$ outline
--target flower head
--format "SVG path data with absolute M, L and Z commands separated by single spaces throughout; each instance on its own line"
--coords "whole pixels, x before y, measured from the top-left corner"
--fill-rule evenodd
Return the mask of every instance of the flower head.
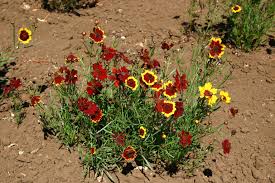
M 90 154 L 93 155 L 96 153 L 96 148 L 95 147 L 91 147 L 90 150 Z
M 154 72 L 148 70 L 144 70 L 146 71 L 142 73 L 141 76 L 142 81 L 147 85 L 150 86 L 154 85 L 157 81 L 157 77 L 154 73 Z
M 242 10 L 241 6 L 237 5 L 235 5 L 231 7 L 231 11 L 234 13 L 237 13 L 241 11 Z
M 74 63 L 79 61 L 79 58 L 72 53 L 70 53 L 66 58 L 66 63 Z
M 82 98 L 82 97 L 78 99 L 77 104 L 80 111 L 81 111 L 86 115 L 90 117 L 91 121 L 91 122 L 96 123 L 97 123 L 101 120 L 103 115 L 102 111 L 94 102 L 90 101 L 86 98 Z
M 103 67 L 101 63 L 96 63 L 91 67 L 93 67 L 93 71 L 92 74 L 95 80 L 96 79 L 100 80 L 102 81 L 106 79 L 107 79 L 107 70 L 104 68 Z
M 21 80 L 16 78 L 17 77 L 13 77 L 11 80 L 10 78 L 9 85 L 4 86 L 3 89 L 3 94 L 6 95 L 10 93 L 11 91 L 15 90 L 21 86 L 22 85 Z
M 35 96 L 31 97 L 31 105 L 34 106 L 38 104 L 41 100 L 41 97 L 39 96 Z
M 125 148 L 121 156 L 128 162 L 135 160 L 136 156 L 137 158 L 137 153 L 135 149 L 131 146 L 127 146 L 129 147 Z
M 91 80 L 93 81 L 87 82 L 87 86 L 86 90 L 89 96 L 90 95 L 94 95 L 99 94 L 103 87 L 100 81 L 95 80 Z
M 226 139 L 222 142 L 222 146 L 224 154 L 229 154 L 230 153 L 231 145 L 231 144 L 228 139 Z
M 151 58 L 150 58 L 148 49 L 143 49 L 143 47 L 139 53 L 140 59 L 144 62 L 142 66 L 142 68 L 144 68 L 151 69 L 160 67 L 160 65 L 159 61 L 155 59 L 151 60 Z
M 116 56 L 117 52 L 114 48 L 108 47 L 107 47 L 104 45 L 102 45 L 102 49 L 101 58 L 106 61 L 110 61 L 111 60 Z
M 96 123 L 100 122 L 103 116 L 103 113 L 101 109 L 97 108 L 96 112 L 92 115 L 91 116 L 90 114 L 91 122 Z
M 136 80 L 133 76 L 129 76 L 125 81 L 125 85 L 134 91 L 136 90 L 138 86 L 138 83 L 137 78 Z
M 176 106 L 175 102 L 162 100 L 159 100 L 156 104 L 156 109 L 159 113 L 160 111 L 164 116 L 168 118 L 169 117 L 174 114 L 176 110 Z
M 228 92 L 222 91 L 220 91 L 220 97 L 222 101 L 228 104 L 231 102 L 231 97 L 230 97 Z
M 53 80 L 53 83 L 57 86 L 61 85 L 65 80 L 65 78 L 64 77 L 60 75 L 56 75 Z
M 208 105 L 212 106 L 213 105 L 216 103 L 217 99 L 218 99 L 216 95 L 217 93 L 217 89 L 213 88 L 212 89 L 212 84 L 210 82 L 206 83 L 204 86 L 200 86 L 199 88 L 200 94 L 200 98 L 204 98 L 208 99 Z
M 103 30 L 98 27 L 94 27 L 93 31 L 90 35 L 90 39 L 91 39 L 96 43 L 102 43 L 105 37 L 104 32 Z
M 162 42 L 161 48 L 164 50 L 168 50 L 167 51 L 171 49 L 174 45 L 173 43 L 168 44 L 167 42 Z
M 181 75 L 179 73 L 177 69 L 176 71 L 176 75 L 174 76 L 175 80 L 174 86 L 175 86 L 178 92 L 182 92 L 187 89 L 188 83 L 187 78 L 186 80 L 186 76 L 185 74 Z
M 139 135 L 143 140 L 145 138 L 147 131 L 145 127 L 141 126 L 139 129 Z
M 155 84 L 151 86 L 152 90 L 156 91 L 157 92 L 158 92 L 163 89 L 163 84 L 158 82 L 156 83 Z
M 126 82 L 125 81 L 130 75 L 130 73 L 128 69 L 124 66 L 118 69 L 114 68 L 112 70 L 113 75 L 109 76 L 109 79 L 114 81 L 114 85 L 117 87 L 118 87 L 122 84 Z
M 212 37 L 208 46 L 210 50 L 209 51 L 209 57 L 212 58 L 222 58 L 220 57 L 224 54 L 224 50 L 226 46 L 224 44 L 220 44 L 222 43 L 222 40 L 220 38 L 216 38 Z
M 185 132 L 183 129 L 180 134 L 180 142 L 179 142 L 182 147 L 184 148 L 192 144 L 192 136 L 189 132 Z
M 169 81 L 165 83 L 164 86 L 164 93 L 163 91 L 164 96 L 165 96 L 169 99 L 176 98 L 177 94 L 176 91 L 177 93 L 176 87 L 174 86 L 172 81 Z
M 70 84 L 75 84 L 78 78 L 77 74 L 77 70 L 74 69 L 65 71 L 66 72 L 65 79 L 65 83 Z
M 184 112 L 183 103 L 184 102 L 176 102 L 176 110 L 174 114 L 174 117 L 177 118 L 181 116 L 182 116 L 183 112 Z
M 30 30 L 26 28 L 20 28 L 18 32 L 18 39 L 21 43 L 26 44 L 27 44 L 31 41 L 32 37 L 32 33 L 31 30 Z

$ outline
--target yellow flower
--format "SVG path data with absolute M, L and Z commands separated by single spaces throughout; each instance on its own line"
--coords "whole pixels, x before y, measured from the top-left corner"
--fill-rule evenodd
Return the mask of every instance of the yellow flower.
M 147 70 L 145 70 L 141 75 L 142 80 L 146 85 L 150 86 L 154 85 L 157 81 L 157 77 L 154 73 L 154 72 Z
M 231 11 L 234 13 L 237 13 L 241 11 L 242 10 L 241 6 L 237 5 L 235 5 L 231 7 Z
M 147 132 L 146 127 L 145 129 L 142 125 L 139 129 L 139 135 L 143 140 L 145 137 Z
M 222 101 L 228 104 L 231 102 L 231 97 L 230 97 L 228 92 L 222 91 L 220 91 L 220 97 Z
M 212 107 L 216 102 L 218 98 L 216 95 L 212 95 L 211 98 L 208 98 L 208 105 Z
M 163 85 L 164 89 L 164 93 L 163 91 L 164 96 L 165 96 L 169 99 L 176 98 L 177 94 L 176 91 L 177 91 L 175 86 L 174 86 L 172 81 L 169 81 L 167 82 Z
M 136 80 L 133 76 L 129 76 L 125 81 L 125 85 L 130 88 L 134 91 L 136 90 L 138 86 L 138 83 L 137 78 Z
M 168 138 L 166 137 L 168 136 L 164 133 L 163 132 L 161 137 L 164 139 Z
M 31 30 L 30 30 L 26 28 L 20 28 L 18 32 L 18 39 L 21 43 L 26 44 L 27 44 L 31 41 L 32 37 L 32 33 Z
M 209 57 L 212 58 L 221 58 L 224 53 L 224 50 L 226 46 L 223 43 L 222 45 L 222 41 L 221 38 L 218 38 L 212 37 L 208 46 L 209 50 Z
M 210 96 L 217 94 L 217 89 L 213 88 L 212 87 L 212 83 L 209 82 L 207 83 L 203 86 L 199 86 L 200 96 L 200 98 L 204 98 L 204 97 L 208 99 L 212 97 Z

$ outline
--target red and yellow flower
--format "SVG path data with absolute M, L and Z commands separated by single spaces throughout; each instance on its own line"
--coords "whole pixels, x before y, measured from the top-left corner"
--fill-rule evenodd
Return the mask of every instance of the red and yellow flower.
M 39 96 L 33 96 L 31 99 L 31 105 L 34 106 L 38 104 L 41 100 L 41 97 Z
M 223 43 L 222 45 L 222 40 L 219 38 L 212 37 L 208 46 L 210 50 L 209 51 L 209 57 L 212 58 L 221 58 L 224 53 L 224 50 L 226 46 Z
M 96 154 L 96 148 L 95 147 L 91 147 L 90 150 L 90 154 L 92 155 Z
M 139 129 L 139 135 L 143 140 L 145 138 L 147 131 L 148 130 L 144 127 L 142 125 Z
M 27 28 L 20 28 L 18 32 L 18 39 L 21 43 L 26 44 L 27 44 L 31 41 L 32 37 L 32 33 L 31 30 L 30 30 Z
M 222 91 L 220 91 L 220 97 L 222 101 L 228 104 L 231 102 L 231 98 L 228 92 Z
M 137 78 L 136 80 L 133 76 L 129 76 L 125 81 L 125 85 L 134 91 L 136 90 L 138 86 L 138 83 Z
M 135 160 L 136 156 L 137 158 L 137 153 L 135 149 L 131 146 L 127 146 L 129 147 L 125 148 L 121 156 L 123 156 L 121 157 L 127 161 L 127 162 L 131 162 L 131 161 Z
M 156 91 L 157 92 L 158 92 L 163 89 L 163 84 L 158 82 L 156 83 L 155 84 L 151 86 L 152 90 Z
M 66 58 L 66 63 L 72 63 L 79 62 L 79 58 L 72 53 L 70 53 Z
M 212 106 L 216 103 L 217 99 L 218 99 L 216 95 L 217 93 L 217 89 L 213 88 L 212 87 L 212 83 L 209 82 L 207 83 L 203 86 L 199 86 L 200 96 L 200 98 L 204 98 L 208 99 L 208 105 Z
M 96 43 L 102 43 L 105 37 L 106 37 L 103 30 L 98 27 L 94 27 L 93 31 L 90 35 L 90 39 L 91 39 Z
M 149 86 L 150 86 L 154 85 L 157 81 L 158 77 L 154 74 L 154 72 L 147 70 L 146 70 L 142 73 L 141 74 L 141 78 L 144 83 Z
M 237 13 L 241 11 L 242 10 L 241 6 L 237 5 L 235 5 L 231 7 L 231 11 L 234 13 Z
M 176 110 L 176 106 L 175 102 L 171 101 L 159 100 L 156 104 L 156 109 L 157 111 L 162 113 L 164 116 L 168 118 L 169 117 L 174 114 Z
M 91 122 L 96 123 L 100 122 L 103 116 L 103 114 L 102 110 L 98 108 L 96 112 L 92 115 L 90 116 L 91 118 Z
M 172 81 L 170 81 L 166 82 L 163 86 L 164 86 L 164 93 L 163 91 L 164 96 L 165 96 L 169 99 L 176 98 L 177 94 L 177 92 L 176 94 L 177 90 Z

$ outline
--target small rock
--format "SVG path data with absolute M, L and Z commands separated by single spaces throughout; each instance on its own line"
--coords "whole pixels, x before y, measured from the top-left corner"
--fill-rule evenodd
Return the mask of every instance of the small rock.
M 21 155 L 25 152 L 23 151 L 19 151 L 18 154 Z
M 249 128 L 247 127 L 242 127 L 240 130 L 241 133 L 245 133 L 245 134 L 250 132 Z
M 24 2 L 23 3 L 21 7 L 21 8 L 25 10 L 29 10 L 31 8 L 30 5 L 29 5 Z
M 33 154 L 37 152 L 38 152 L 39 148 L 35 149 L 29 153 Z
M 118 9 L 117 12 L 121 14 L 123 11 L 122 9 Z

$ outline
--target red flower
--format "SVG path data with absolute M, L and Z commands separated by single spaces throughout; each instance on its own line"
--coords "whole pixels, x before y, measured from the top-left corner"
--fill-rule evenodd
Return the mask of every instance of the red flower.
M 40 102 L 41 101 L 41 97 L 39 96 L 33 96 L 31 99 L 31 105 L 34 106 Z
M 128 64 L 132 64 L 134 62 L 127 57 L 127 55 L 126 57 L 124 53 L 120 52 L 117 53 L 118 58 L 122 59 L 122 60 Z
M 98 108 L 97 107 L 97 111 L 92 115 L 90 115 L 91 119 L 91 120 L 93 123 L 97 123 L 102 119 L 103 115 L 102 110 Z
M 180 134 L 180 142 L 179 142 L 182 147 L 184 148 L 192 144 L 192 136 L 189 132 L 185 132 L 183 129 Z
M 90 148 L 90 152 L 92 156 L 93 155 L 96 153 L 96 149 L 97 148 L 94 147 Z
M 174 102 L 170 101 L 158 100 L 155 107 L 156 111 L 161 112 L 164 116 L 168 118 L 169 117 L 175 113 L 176 109 L 176 104 Z
M 93 31 L 94 32 L 90 34 L 90 38 L 96 43 L 102 43 L 104 39 L 105 35 L 104 36 L 104 31 L 102 30 L 98 27 L 94 27 Z
M 180 73 L 179 75 L 178 70 L 176 70 L 176 76 L 174 76 L 175 80 L 174 86 L 177 88 L 178 92 L 183 92 L 186 88 L 187 90 L 188 83 L 186 79 L 186 75 L 184 74 L 180 76 Z
M 144 68 L 151 69 L 155 68 L 160 67 L 160 65 L 159 61 L 155 59 L 151 60 L 149 55 L 149 51 L 147 49 L 143 49 L 143 47 L 139 53 L 141 61 L 142 59 L 144 63 L 142 66 Z
M 117 52 L 115 49 L 108 47 L 107 48 L 104 44 L 102 47 L 102 51 L 101 58 L 105 60 L 105 61 L 109 61 L 111 60 L 116 56 Z
M 87 93 L 90 95 L 94 95 L 99 94 L 102 88 L 103 88 L 102 84 L 98 81 L 96 80 L 94 80 L 87 83 L 87 85 L 88 85 L 86 89 Z
M 71 52 L 66 58 L 66 62 L 69 63 L 74 63 L 79 61 L 79 58 L 73 54 Z
M 128 162 L 135 160 L 136 156 L 137 158 L 137 153 L 135 149 L 131 146 L 128 146 L 123 152 L 121 156 L 123 157 L 121 158 L 123 158 Z
M 5 95 L 9 94 L 12 90 L 12 88 L 8 85 L 6 86 L 4 86 L 3 89 L 3 94 Z
M 163 42 L 161 46 L 161 47 L 163 50 L 167 50 L 167 51 L 171 49 L 174 45 L 173 43 L 169 44 L 165 42 Z
M 228 139 L 226 139 L 222 142 L 222 146 L 224 154 L 229 154 L 230 153 L 231 145 L 231 144 Z
M 177 94 L 177 92 L 176 94 L 177 90 L 175 86 L 174 86 L 172 81 L 168 81 L 168 82 L 164 84 L 164 90 L 163 94 L 168 98 L 170 99 L 172 98 L 176 98 Z
M 113 81 L 114 81 L 114 85 L 117 87 L 118 87 L 122 84 L 126 82 L 125 81 L 130 75 L 130 73 L 128 69 L 124 66 L 119 69 L 113 68 L 112 71 L 113 75 L 109 76 L 109 79 Z
M 59 75 L 58 75 L 54 77 L 54 82 L 53 83 L 57 86 L 61 84 L 65 81 L 65 78 L 63 76 Z
M 10 86 L 12 89 L 16 89 L 20 87 L 22 84 L 21 85 L 21 80 L 14 77 L 14 79 L 13 77 L 10 81 Z
M 124 133 L 120 132 L 121 133 L 113 133 L 112 135 L 113 139 L 118 145 L 123 146 L 125 145 L 126 135 Z
M 174 114 L 174 117 L 177 118 L 181 116 L 182 116 L 183 112 L 184 112 L 183 103 L 184 102 L 176 102 L 176 110 Z
M 66 71 L 65 79 L 65 83 L 70 84 L 75 84 L 78 78 L 77 75 L 77 70 L 73 69 L 71 70 L 66 70 L 65 73 Z
M 106 79 L 107 77 L 107 70 L 103 68 L 102 64 L 100 63 L 97 63 L 93 64 L 93 70 L 92 74 L 94 78 L 94 79 L 98 79 L 102 81 Z
M 210 42 L 208 46 L 210 50 L 209 53 L 209 57 L 212 58 L 222 58 L 220 57 L 224 54 L 224 50 L 226 46 L 224 44 L 220 44 L 222 43 L 222 40 L 219 38 L 213 38 L 215 37 L 211 38 Z
M 62 73 L 63 73 L 69 70 L 68 67 L 64 66 L 63 66 L 59 68 L 59 72 Z

